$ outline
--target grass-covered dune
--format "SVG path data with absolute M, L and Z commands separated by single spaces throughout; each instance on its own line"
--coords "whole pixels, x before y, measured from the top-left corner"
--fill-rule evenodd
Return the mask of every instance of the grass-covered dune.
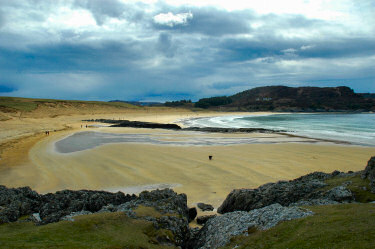
M 68 100 L 44 99 L 23 98 L 15 97 L 0 97 L 0 108 L 4 110 L 4 109 L 8 109 L 10 111 L 22 111 L 26 112 L 36 110 L 39 106 L 62 107 L 66 108 L 71 107 L 97 107 L 101 106 L 105 107 L 126 108 L 136 108 L 136 106 L 123 102 L 114 102 L 92 101 Z

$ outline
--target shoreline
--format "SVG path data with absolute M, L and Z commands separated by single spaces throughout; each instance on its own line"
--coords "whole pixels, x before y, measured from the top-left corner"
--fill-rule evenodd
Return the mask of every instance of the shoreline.
M 92 115 L 81 116 L 67 117 L 67 121 L 72 121 L 63 123 L 68 129 L 54 132 L 49 136 L 39 135 L 22 151 L 25 161 L 21 162 L 13 158 L 8 158 L 16 164 L 7 163 L 6 167 L 0 159 L 0 185 L 6 185 L 10 187 L 18 187 L 27 185 L 40 192 L 45 193 L 65 189 L 114 189 L 117 190 L 144 187 L 160 184 L 172 184 L 176 192 L 188 194 L 190 204 L 201 202 L 208 202 L 214 205 L 221 203 L 228 193 L 235 188 L 248 188 L 255 187 L 268 182 L 293 179 L 307 173 L 315 171 L 331 172 L 337 169 L 343 171 L 363 169 L 364 161 L 374 154 L 373 148 L 353 145 L 331 144 L 323 142 L 311 144 L 290 142 L 283 144 L 254 144 L 219 146 L 171 146 L 139 144 L 109 144 L 73 155 L 57 155 L 51 152 L 51 144 L 62 138 L 80 131 L 102 131 L 108 128 L 79 128 L 82 123 L 78 121 Z M 161 117 L 157 115 L 124 115 L 128 120 L 160 121 L 173 121 L 178 122 L 177 116 L 182 116 L 186 117 L 186 113 L 180 115 L 168 115 L 164 113 Z M 152 129 L 118 128 L 111 128 L 111 132 L 118 133 L 127 132 L 131 134 L 149 133 L 154 135 L 163 131 Z M 227 134 L 217 133 L 208 133 L 202 135 L 216 139 L 225 138 Z M 218 116 L 225 116 L 217 113 L 200 113 L 199 117 Z M 238 137 L 250 137 L 249 134 L 235 134 L 229 134 Z M 21 152 L 19 145 L 8 149 Z M 178 132 L 171 135 L 172 139 L 178 139 Z M 25 143 L 24 139 L 16 139 L 20 145 Z M 213 160 L 209 161 L 207 156 L 213 154 Z M 98 117 L 116 115 L 94 115 Z M 198 116 L 193 113 L 189 118 Z M 250 134 L 255 136 L 264 134 Z M 226 116 L 234 113 L 225 113 Z M 290 135 L 281 134 L 285 137 Z

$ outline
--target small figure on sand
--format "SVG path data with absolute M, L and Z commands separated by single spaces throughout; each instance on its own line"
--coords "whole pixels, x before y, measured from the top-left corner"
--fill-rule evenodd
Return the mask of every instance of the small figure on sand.
M 45 134 L 48 135 L 49 135 L 49 131 L 45 131 Z
M 87 124 L 86 127 L 87 129 Z
M 213 156 L 211 155 L 209 155 L 209 160 L 212 160 Z

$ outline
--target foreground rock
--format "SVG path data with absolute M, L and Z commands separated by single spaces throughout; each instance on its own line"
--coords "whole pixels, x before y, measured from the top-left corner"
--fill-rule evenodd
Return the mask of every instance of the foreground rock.
M 24 215 L 29 215 L 33 213 L 38 213 L 40 208 L 41 200 L 41 196 L 37 192 L 33 191 L 28 187 L 16 188 L 7 188 L 4 186 L 0 185 L 0 224 L 10 222 L 14 222 L 20 217 Z
M 370 188 L 372 193 L 375 193 L 375 157 L 372 157 L 368 162 L 366 167 L 362 174 L 362 179 L 366 179 L 370 180 Z
M 284 207 L 279 204 L 274 204 L 260 209 L 256 209 L 249 212 L 239 211 L 224 214 L 208 220 L 202 229 L 196 234 L 194 239 L 190 242 L 189 247 L 194 249 L 199 248 L 203 249 L 216 248 L 223 246 L 229 242 L 231 237 L 239 235 L 246 235 L 250 231 L 254 231 L 257 229 L 264 230 L 273 227 L 282 221 L 291 220 L 308 216 L 313 214 L 311 211 L 302 209 L 298 207 Z
M 170 231 L 172 236 L 164 236 L 158 238 L 158 242 L 166 245 L 183 246 L 190 236 L 189 225 L 189 209 L 187 205 L 187 198 L 185 194 L 178 194 L 170 189 L 166 189 L 162 190 L 155 190 L 150 192 L 146 191 L 142 192 L 139 197 L 133 200 L 117 206 L 104 207 L 100 212 L 125 212 L 130 217 L 137 219 L 142 219 L 153 222 L 156 229 L 166 229 Z M 157 211 L 156 215 L 153 210 Z
M 271 183 L 265 184 L 256 189 L 237 189 L 232 191 L 227 197 L 223 203 L 218 209 L 218 213 L 225 213 L 235 211 L 248 211 L 264 207 L 275 203 L 279 203 L 283 206 L 288 206 L 301 201 L 311 202 L 313 200 L 318 200 L 315 202 L 326 203 L 338 202 L 343 203 L 354 201 L 354 195 L 344 186 L 339 186 L 326 191 L 320 190 L 327 185 L 323 181 L 336 176 L 345 176 L 347 174 L 336 171 L 330 174 L 319 172 L 312 173 L 290 181 L 280 181 L 276 183 Z
M 212 215 L 206 215 L 197 217 L 197 224 L 202 225 L 204 225 L 208 220 L 213 218 L 217 216 L 216 214 Z
M 213 211 L 214 209 L 214 207 L 210 204 L 201 203 L 197 203 L 197 207 L 203 211 Z
M 109 205 L 107 204 L 117 205 L 131 201 L 137 197 L 134 195 L 126 195 L 121 192 L 113 193 L 102 191 L 94 191 L 82 190 L 78 191 L 64 190 L 63 191 L 59 191 L 54 194 L 41 195 L 41 204 L 39 210 L 40 215 L 43 224 L 60 221 L 59 220 L 63 217 L 72 213 L 81 211 L 96 212 L 100 210 L 104 206 Z
M 41 219 L 40 223 L 45 224 L 58 221 L 63 217 L 75 212 L 84 211 L 93 212 L 97 212 L 104 206 L 109 204 L 118 205 L 127 202 L 136 198 L 136 195 L 125 195 L 123 192 L 113 193 L 102 191 L 93 191 L 85 190 L 75 191 L 67 190 L 59 191 L 54 194 L 48 193 L 50 194 L 41 195 L 27 187 L 19 188 L 7 188 L 4 186 L 0 186 L 0 223 L 14 222 L 15 221 L 22 216 L 35 214 L 37 216 Z
M 189 222 L 191 218 L 195 219 L 197 209 L 193 208 L 195 212 L 194 218 L 191 210 L 187 206 L 187 198 L 185 194 L 178 194 L 170 189 L 147 191 L 142 192 L 138 197 L 134 195 L 126 195 L 121 192 L 113 193 L 102 191 L 91 191 L 85 190 L 75 191 L 67 190 L 59 191 L 54 194 L 41 195 L 27 187 L 21 188 L 7 188 L 0 185 L 0 224 L 17 221 L 21 216 L 30 215 L 29 220 L 41 225 L 59 221 L 61 220 L 74 221 L 76 216 L 85 215 L 98 212 L 124 212 L 130 217 L 136 219 L 143 219 L 152 222 L 156 229 L 164 229 L 168 231 L 157 238 L 159 243 L 167 245 L 178 246 L 184 246 L 184 244 L 190 237 Z

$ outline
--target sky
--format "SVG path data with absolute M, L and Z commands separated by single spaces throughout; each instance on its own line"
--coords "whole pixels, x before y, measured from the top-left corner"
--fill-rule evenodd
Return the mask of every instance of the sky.
M 271 85 L 332 87 L 331 86 L 349 86 L 356 92 L 375 92 L 375 1 L 371 0 L 246 0 L 173 0 L 159 1 L 149 0 L 135 1 L 113 0 L 0 0 L 0 96 L 11 96 L 41 98 L 95 100 L 167 101 L 185 99 L 197 100 L 204 97 L 230 95 L 255 87 Z

